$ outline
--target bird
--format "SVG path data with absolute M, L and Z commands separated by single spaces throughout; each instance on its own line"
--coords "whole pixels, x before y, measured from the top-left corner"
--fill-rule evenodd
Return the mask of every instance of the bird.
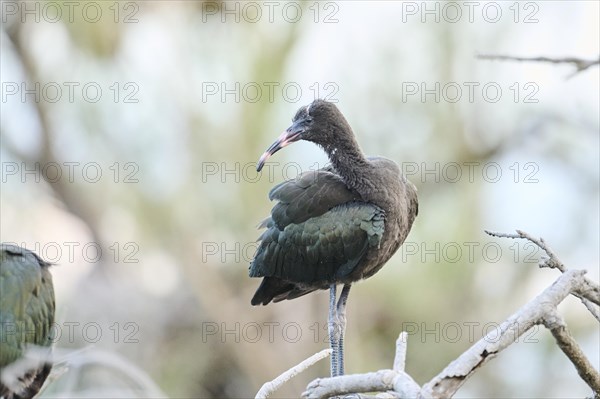
M 49 270 L 51 265 L 33 252 L 19 246 L 2 243 L 0 249 L 0 397 L 7 399 L 20 399 L 33 398 L 42 387 L 52 368 L 52 363 L 48 359 L 54 337 L 55 299 L 52 276 Z M 33 345 L 43 349 L 42 360 L 33 365 L 21 365 L 17 363 Z
M 328 333 L 331 347 L 330 372 L 332 377 L 344 374 L 344 337 L 346 325 L 346 304 L 352 283 L 371 277 L 380 270 L 404 242 L 418 213 L 417 189 L 402 173 L 397 163 L 384 157 L 365 157 L 347 120 L 333 102 L 317 99 L 307 105 L 300 107 L 293 118 L 292 123 L 262 155 L 257 162 L 257 172 L 261 170 L 268 159 L 279 150 L 299 140 L 309 141 L 321 147 L 331 162 L 323 168 L 302 173 L 295 178 L 279 183 L 270 190 L 268 199 L 276 201 L 269 216 L 258 225 L 264 230 L 258 239 L 259 244 L 249 267 L 249 277 L 263 278 L 251 301 L 251 305 L 263 305 L 297 298 L 317 290 L 329 290 Z M 337 285 L 343 286 L 338 300 Z

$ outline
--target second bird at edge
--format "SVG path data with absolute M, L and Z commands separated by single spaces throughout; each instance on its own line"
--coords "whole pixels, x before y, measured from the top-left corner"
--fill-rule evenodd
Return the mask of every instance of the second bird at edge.
M 331 376 L 343 375 L 343 338 L 345 327 L 345 306 L 351 283 L 371 276 L 381 269 L 405 240 L 418 213 L 417 189 L 403 175 L 395 162 L 383 157 L 367 157 L 363 154 L 347 121 L 335 104 L 319 99 L 298 110 L 292 121 L 292 125 L 268 148 L 258 161 L 257 170 L 260 171 L 268 158 L 282 148 L 298 140 L 309 141 L 323 147 L 332 165 L 315 171 L 306 172 L 295 178 L 276 185 L 269 193 L 269 198 L 277 201 L 269 217 L 259 225 L 265 230 L 259 238 L 260 245 L 249 268 L 249 277 L 264 277 L 251 301 L 252 306 L 296 298 L 320 289 L 330 289 L 329 329 L 330 341 L 333 352 L 331 360 Z M 336 284 L 345 285 L 336 306 Z

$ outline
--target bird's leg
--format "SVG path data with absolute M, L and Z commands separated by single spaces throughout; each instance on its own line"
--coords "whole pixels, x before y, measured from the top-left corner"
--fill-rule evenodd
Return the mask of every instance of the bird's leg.
M 344 338 L 346 327 L 346 305 L 349 293 L 351 286 L 350 284 L 345 284 L 341 292 L 336 311 L 337 315 L 339 332 L 338 341 L 338 363 L 337 367 L 338 375 L 344 375 Z
M 329 319 L 328 322 L 328 328 L 330 344 L 332 351 L 330 359 L 330 371 L 331 377 L 338 376 L 338 363 L 339 339 L 338 341 L 339 333 L 337 320 L 336 297 L 336 284 L 334 283 L 330 285 Z

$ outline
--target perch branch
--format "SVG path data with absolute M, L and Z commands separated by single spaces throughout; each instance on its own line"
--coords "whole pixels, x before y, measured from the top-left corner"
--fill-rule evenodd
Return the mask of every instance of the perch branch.
M 396 352 L 392 370 L 381 370 L 373 373 L 349 375 L 330 378 L 316 379 L 308 386 L 303 396 L 309 398 L 325 398 L 337 395 L 350 394 L 355 394 L 351 397 L 364 398 L 385 398 L 416 397 L 420 389 L 419 385 L 407 374 L 404 372 L 407 347 L 407 332 L 401 332 L 396 342 Z M 376 396 L 365 395 L 361 395 L 360 392 L 385 392 Z
M 439 374 L 421 388 L 409 375 L 402 371 L 386 370 L 363 374 L 317 379 L 310 383 L 302 396 L 309 398 L 322 398 L 353 393 L 388 391 L 387 394 L 403 397 L 447 398 L 452 397 L 468 378 L 474 374 L 480 367 L 514 342 L 518 341 L 519 337 L 531 328 L 556 314 L 556 307 L 570 294 L 585 285 L 584 278 L 585 270 L 567 270 L 549 287 L 476 343 L 449 365 Z M 395 365 L 399 368 L 402 363 L 401 359 L 406 348 L 401 335 L 397 342 Z
M 419 393 L 420 387 L 408 374 L 387 369 L 363 374 L 357 374 L 347 375 L 329 378 L 319 378 L 313 381 L 308 385 L 306 391 L 301 395 L 305 398 L 314 399 L 327 398 L 338 395 L 345 395 L 366 392 L 386 392 L 387 397 L 416 397 Z
M 283 373 L 273 380 L 264 384 L 256 394 L 255 399 L 263 398 L 267 398 L 285 383 L 317 362 L 325 358 L 331 354 L 331 349 L 326 349 L 315 354 Z
M 544 326 L 548 328 L 554 337 L 559 347 L 572 362 L 581 378 L 597 393 L 600 392 L 600 374 L 594 368 L 568 330 L 564 319 L 554 310 L 543 319 Z

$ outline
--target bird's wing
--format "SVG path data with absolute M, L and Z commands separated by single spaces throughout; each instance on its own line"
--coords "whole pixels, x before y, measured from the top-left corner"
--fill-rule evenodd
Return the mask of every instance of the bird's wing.
M 254 296 L 252 303 L 265 303 L 276 297 L 289 293 L 294 297 L 300 296 L 313 286 L 317 288 L 347 276 L 363 257 L 369 247 L 378 246 L 384 231 L 384 211 L 375 205 L 363 202 L 354 194 L 350 192 L 338 176 L 329 172 L 317 172 L 317 176 L 302 176 L 296 181 L 287 181 L 275 187 L 269 196 L 280 201 L 273 208 L 271 217 L 264 221 L 261 226 L 268 228 L 259 238 L 260 244 L 250 268 L 250 277 L 259 277 L 275 278 L 282 281 L 265 282 Z
M 306 172 L 294 179 L 283 182 L 275 186 L 269 193 L 269 199 L 279 201 L 273 208 L 271 214 L 272 221 L 281 229 L 290 224 L 297 224 L 321 215 L 338 205 L 361 199 L 358 195 L 349 190 L 340 177 L 328 169 Z
M 0 254 L 0 341 L 2 345 L 2 351 L 0 351 L 0 368 L 5 366 L 20 358 L 27 344 L 42 346 L 50 346 L 52 342 L 51 330 L 54 319 L 55 305 L 52 278 L 48 269 L 50 264 L 45 262 L 32 252 L 15 246 L 2 245 Z
M 260 245 L 250 268 L 250 277 L 277 277 L 290 282 L 310 284 L 320 282 L 331 282 L 344 277 L 351 272 L 370 246 L 377 246 L 383 234 L 384 228 L 384 211 L 375 205 L 357 202 L 352 202 L 337 206 L 320 216 L 312 218 L 300 223 L 290 223 L 281 230 L 274 224 L 260 236 Z

